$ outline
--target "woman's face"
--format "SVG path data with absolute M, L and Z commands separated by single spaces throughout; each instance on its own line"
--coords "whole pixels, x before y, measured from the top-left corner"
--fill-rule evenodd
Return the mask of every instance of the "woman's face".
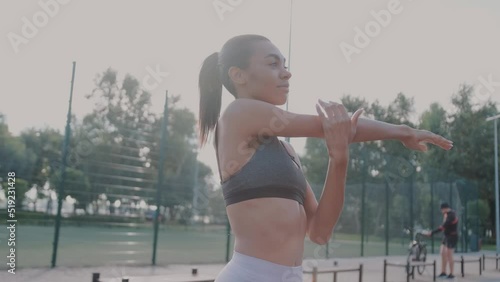
M 255 99 L 267 102 L 276 105 L 282 105 L 286 103 L 289 90 L 289 81 L 291 74 L 285 67 L 285 60 L 278 48 L 268 41 L 259 41 L 254 43 L 254 54 L 250 58 L 249 66 L 244 70 L 242 70 L 245 82 L 238 85 L 238 97 Z

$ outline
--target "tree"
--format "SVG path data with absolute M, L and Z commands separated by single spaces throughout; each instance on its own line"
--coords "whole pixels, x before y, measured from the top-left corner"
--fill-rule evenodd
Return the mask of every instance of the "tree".
M 87 177 L 84 172 L 70 167 L 66 169 L 65 187 L 70 187 L 69 191 L 64 193 L 63 197 L 66 198 L 66 195 L 70 195 L 76 199 L 76 203 L 73 207 L 73 215 L 77 214 L 76 213 L 76 209 L 80 207 L 85 208 L 85 204 L 90 202 L 88 199 L 91 186 Z M 57 171 L 51 176 L 50 181 L 51 185 L 57 192 L 60 187 L 61 182 L 61 172 Z
M 15 172 L 15 181 L 11 181 L 14 185 L 16 193 L 15 195 L 16 199 L 16 209 L 22 209 L 22 204 L 25 197 L 25 193 L 29 190 L 30 184 L 30 173 L 33 169 L 36 157 L 34 153 L 26 149 L 25 145 L 19 137 L 12 136 L 5 121 L 5 116 L 0 113 L 0 182 L 2 183 L 3 191 L 6 197 L 8 196 L 8 178 L 7 176 L 9 172 Z
M 16 181 L 8 181 L 8 177 L 4 179 L 4 182 L 0 183 L 0 185 L 7 201 L 10 200 L 8 196 L 14 196 L 16 212 L 22 209 L 23 207 L 23 202 L 26 198 L 25 194 L 29 191 L 28 181 L 25 180 L 21 178 L 16 175 L 15 180 Z M 11 187 L 16 188 L 12 191 L 15 191 L 15 195 L 11 194 L 13 193 L 8 193 L 9 189 L 9 187 Z M 11 185 L 8 184 L 11 183 Z
M 421 166 L 426 174 L 428 181 L 446 180 L 448 174 L 447 169 L 450 165 L 449 161 L 450 151 L 445 151 L 435 146 L 429 146 L 429 151 L 420 158 Z M 450 137 L 450 130 L 448 122 L 447 124 L 448 114 L 438 103 L 433 103 L 428 110 L 424 111 L 420 117 L 420 123 L 419 128 L 427 130 L 446 137 Z
M 450 152 L 449 156 L 450 170 L 466 179 L 478 181 L 480 187 L 484 187 L 487 189 L 481 189 L 481 198 L 490 200 L 494 199 L 493 192 L 494 171 L 493 167 L 494 163 L 494 153 L 492 124 L 485 121 L 488 116 L 492 116 L 498 114 L 496 106 L 493 102 L 489 101 L 482 105 L 473 103 L 474 87 L 467 85 L 461 85 L 457 93 L 452 96 L 452 102 L 455 108 L 454 112 L 450 114 L 450 137 L 454 142 L 454 147 Z M 488 167 L 492 169 L 484 169 Z
M 488 202 L 484 200 L 480 199 L 476 200 L 470 201 L 467 204 L 468 213 L 467 218 L 468 216 L 468 220 L 474 221 L 474 220 L 478 219 L 481 226 L 491 227 L 490 214 L 490 208 Z
M 156 205 L 156 194 L 160 156 L 161 128 L 163 117 L 152 112 L 151 105 L 151 94 L 144 90 L 136 78 L 126 74 L 122 81 L 115 70 L 107 69 L 95 79 L 96 88 L 86 97 L 95 102 L 95 108 L 92 113 L 84 117 L 82 124 L 77 127 L 82 139 L 90 140 L 92 147 L 91 154 L 82 160 L 79 167 L 88 177 L 91 186 L 88 201 L 95 204 L 98 194 L 105 193 L 110 202 L 124 198 L 139 202 L 144 199 L 149 205 Z M 167 139 L 165 150 L 164 182 L 162 186 L 162 204 L 169 208 L 173 219 L 177 210 L 184 209 L 192 201 L 194 177 L 196 139 L 194 114 L 186 109 L 179 109 L 176 105 L 181 97 L 169 95 Z M 200 182 L 211 172 L 206 166 L 199 165 L 199 175 Z
M 7 175 L 7 173 L 12 171 L 16 173 L 17 176 L 28 180 L 35 162 L 36 156 L 33 152 L 26 150 L 26 146 L 19 137 L 14 136 L 8 131 L 8 126 L 5 122 L 5 116 L 0 113 L 0 161 L 0 177 Z
M 36 211 L 37 204 L 37 200 L 45 197 L 44 186 L 50 177 L 51 171 L 51 164 L 61 160 L 61 153 L 63 138 L 61 134 L 56 130 L 49 128 L 39 129 L 31 128 L 21 132 L 20 138 L 23 142 L 25 144 L 26 150 L 36 156 L 33 168 L 27 177 L 30 181 L 30 187 L 32 186 L 37 190 L 37 194 L 33 203 L 34 205 L 34 211 Z M 51 199 L 49 198 L 47 208 L 49 207 Z
M 84 117 L 82 123 L 76 126 L 79 140 L 87 140 L 91 147 L 90 153 L 76 163 L 76 169 L 83 170 L 88 177 L 91 187 L 85 198 L 80 199 L 80 204 L 85 206 L 92 204 L 95 214 L 99 195 L 104 193 L 111 203 L 124 198 L 136 201 L 146 198 L 154 197 L 154 186 L 156 174 L 154 169 L 155 165 L 151 156 L 154 131 L 153 126 L 157 119 L 151 110 L 151 94 L 141 88 L 138 80 L 128 74 L 122 80 L 118 79 L 117 72 L 109 68 L 96 77 L 95 83 L 96 87 L 85 97 L 95 103 L 94 111 Z

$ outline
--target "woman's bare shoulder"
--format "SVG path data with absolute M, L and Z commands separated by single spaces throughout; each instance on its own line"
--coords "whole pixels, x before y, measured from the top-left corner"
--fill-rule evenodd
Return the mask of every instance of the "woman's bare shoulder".
M 282 109 L 272 104 L 262 101 L 250 99 L 240 99 L 231 102 L 224 111 L 220 118 L 225 128 L 229 128 L 232 130 L 237 130 L 245 136 L 256 136 L 260 134 L 264 134 L 272 136 L 295 137 L 321 137 L 323 132 L 321 123 L 317 116 L 300 114 L 293 113 Z

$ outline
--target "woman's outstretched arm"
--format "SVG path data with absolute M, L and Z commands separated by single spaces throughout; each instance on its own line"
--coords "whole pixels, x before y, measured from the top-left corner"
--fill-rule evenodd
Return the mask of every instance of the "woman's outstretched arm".
M 353 138 L 352 142 L 362 142 L 378 140 L 400 140 L 408 149 L 423 151 L 427 151 L 427 147 L 424 143 L 430 143 L 440 147 L 443 149 L 448 150 L 453 147 L 453 142 L 441 136 L 426 130 L 420 130 L 412 128 L 406 125 L 395 125 L 375 120 L 360 118 L 357 123 L 356 132 Z
M 227 118 L 234 126 L 234 130 L 248 136 L 270 135 L 288 137 L 310 137 L 325 138 L 322 126 L 322 120 L 316 115 L 297 114 L 283 110 L 275 106 L 265 102 L 247 99 L 237 99 L 230 104 L 224 114 Z M 425 151 L 426 147 L 424 143 L 430 143 L 447 150 L 451 149 L 453 143 L 441 136 L 425 130 L 414 129 L 405 125 L 395 125 L 379 121 L 364 118 L 360 118 L 356 126 L 353 125 L 350 142 L 362 142 L 380 140 L 399 140 L 409 149 Z

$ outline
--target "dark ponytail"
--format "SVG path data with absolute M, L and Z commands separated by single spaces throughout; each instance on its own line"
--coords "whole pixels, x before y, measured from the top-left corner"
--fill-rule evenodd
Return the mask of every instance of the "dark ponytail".
M 249 64 L 249 59 L 253 54 L 253 47 L 251 43 L 260 40 L 265 40 L 270 41 L 266 37 L 258 35 L 240 35 L 232 38 L 225 43 L 220 53 L 216 52 L 207 57 L 204 61 L 201 68 L 199 76 L 200 105 L 199 114 L 199 131 L 200 145 L 202 146 L 206 143 L 209 134 L 216 126 L 220 114 L 222 94 L 222 84 L 236 99 L 237 95 L 236 90 L 228 74 L 229 69 L 234 66 L 243 69 L 247 68 Z
M 205 59 L 201 68 L 199 78 L 200 102 L 199 118 L 200 144 L 202 145 L 206 142 L 209 133 L 215 126 L 218 120 L 220 114 L 222 93 L 222 83 L 219 78 L 218 61 L 218 52 L 215 52 Z

